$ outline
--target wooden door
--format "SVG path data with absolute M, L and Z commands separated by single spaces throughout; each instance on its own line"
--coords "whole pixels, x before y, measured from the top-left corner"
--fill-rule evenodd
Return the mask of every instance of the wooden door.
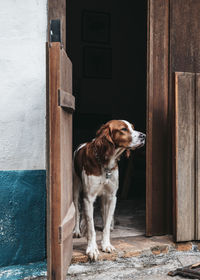
M 179 72 L 200 73 L 200 6 L 200 0 L 148 0 L 148 49 L 147 56 L 148 60 L 147 71 L 147 166 L 146 175 L 147 173 L 146 195 L 146 231 L 147 235 L 163 234 L 170 233 L 178 226 L 177 224 L 180 219 L 176 216 L 178 212 L 172 212 L 175 207 L 179 212 L 179 204 L 173 205 L 174 201 L 177 201 L 176 192 L 173 192 L 174 170 L 172 167 L 174 160 L 173 147 L 172 143 L 174 127 L 174 96 L 175 86 L 174 73 Z M 190 207 L 195 207 L 194 194 L 190 193 Z M 187 165 L 183 165 L 186 172 Z M 191 224 L 185 224 L 187 228 Z
M 200 200 L 200 187 L 199 183 L 200 177 L 200 170 L 199 166 L 200 154 L 199 150 L 200 138 L 200 79 L 200 74 L 181 72 L 175 72 L 175 112 L 174 125 L 175 129 L 174 138 L 174 197 L 174 231 L 175 241 L 200 240 L 200 223 L 199 219 L 200 215 L 200 208 L 199 204 Z
M 75 209 L 72 200 L 72 113 L 74 109 L 74 98 L 72 94 L 72 64 L 60 43 L 47 43 L 47 130 L 47 214 L 47 249 L 48 271 L 48 279 L 57 280 L 62 280 L 66 279 L 66 272 L 71 260 L 72 252 L 72 233 L 74 225 L 74 217 Z
M 171 117 L 172 131 L 174 130 L 173 139 L 174 140 L 172 164 L 173 168 L 173 210 L 174 224 L 173 229 L 174 233 L 174 237 L 176 241 L 196 240 L 200 239 L 199 232 L 199 172 L 198 161 L 199 157 L 198 153 L 199 125 L 199 79 L 200 65 L 200 16 L 200 1 L 196 0 L 170 0 L 170 66 L 169 70 L 170 74 L 170 101 L 169 112 Z

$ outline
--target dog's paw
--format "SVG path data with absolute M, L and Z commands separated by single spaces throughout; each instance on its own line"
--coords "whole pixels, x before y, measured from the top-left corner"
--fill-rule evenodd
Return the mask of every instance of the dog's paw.
M 102 242 L 101 245 L 102 251 L 105 252 L 110 253 L 114 251 L 116 251 L 115 247 L 113 246 L 108 242 L 104 243 L 106 242 Z
M 99 253 L 99 251 L 96 244 L 92 244 L 88 245 L 88 246 L 86 250 L 86 253 L 91 261 L 97 261 Z
M 76 238 L 81 238 L 81 234 L 79 229 L 75 229 L 73 232 L 73 237 Z

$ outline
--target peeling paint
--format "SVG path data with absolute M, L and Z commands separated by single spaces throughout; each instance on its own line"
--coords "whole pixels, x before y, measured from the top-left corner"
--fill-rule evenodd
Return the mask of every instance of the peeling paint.
M 23 279 L 27 277 L 34 277 L 41 276 L 45 276 L 47 275 L 47 271 L 46 262 L 36 262 L 38 263 L 33 263 L 25 265 L 7 266 L 9 267 L 0 268 L 0 279 L 3 280 L 16 280 Z
M 46 181 L 46 174 L 45 170 L 23 170 L 19 171 L 0 171 L 0 189 L 1 193 L 0 200 L 0 258 L 0 267 L 3 266 L 22 263 L 21 264 L 38 261 L 45 259 L 45 240 L 46 196 L 46 189 L 45 185 Z

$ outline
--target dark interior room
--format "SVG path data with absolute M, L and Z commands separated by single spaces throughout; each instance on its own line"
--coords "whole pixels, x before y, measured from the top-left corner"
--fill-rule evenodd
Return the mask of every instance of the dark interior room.
M 118 119 L 127 120 L 134 124 L 135 129 L 145 133 L 146 129 L 146 74 L 147 14 L 147 0 L 136 1 L 126 0 L 122 6 L 121 1 L 107 0 L 98 1 L 88 0 L 67 0 L 67 32 L 66 36 L 67 52 L 73 64 L 73 94 L 76 99 L 76 110 L 73 117 L 73 143 L 74 149 L 80 144 L 90 141 L 95 137 L 95 133 L 101 125 L 112 119 Z M 145 233 L 145 198 L 146 194 L 145 161 L 146 157 L 144 147 L 133 152 L 128 160 L 124 155 L 119 163 L 120 173 L 120 181 L 118 193 L 118 200 L 115 215 L 115 229 L 111 236 L 114 237 L 121 234 L 120 230 L 124 231 L 123 235 L 140 235 Z

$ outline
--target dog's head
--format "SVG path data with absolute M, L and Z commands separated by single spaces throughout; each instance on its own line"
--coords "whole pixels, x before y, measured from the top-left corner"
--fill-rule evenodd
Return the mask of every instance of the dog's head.
M 96 136 L 100 138 L 101 139 L 105 139 L 109 142 L 116 148 L 120 147 L 126 149 L 133 150 L 137 148 L 141 147 L 145 144 L 145 140 L 146 136 L 144 133 L 136 131 L 133 125 L 127 121 L 123 120 L 111 120 L 102 126 L 97 132 Z

